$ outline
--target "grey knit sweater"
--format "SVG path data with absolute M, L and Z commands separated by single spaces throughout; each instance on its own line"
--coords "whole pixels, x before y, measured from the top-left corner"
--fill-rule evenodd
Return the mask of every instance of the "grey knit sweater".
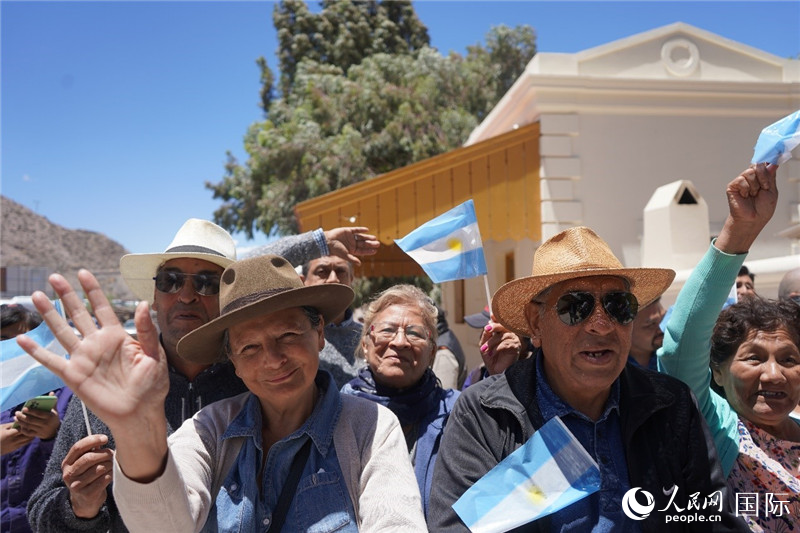
M 332 323 L 326 324 L 324 329 L 325 345 L 320 352 L 320 369 L 326 370 L 331 373 L 338 389 L 357 376 L 358 370 L 366 364 L 364 360 L 356 357 L 355 352 L 362 333 L 362 325 L 352 319 L 352 311 L 348 309 L 342 323 L 338 325 Z

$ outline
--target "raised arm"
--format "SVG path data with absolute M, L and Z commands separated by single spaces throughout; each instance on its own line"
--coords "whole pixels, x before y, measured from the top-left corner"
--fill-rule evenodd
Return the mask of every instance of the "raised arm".
M 729 215 L 722 231 L 690 276 L 679 294 L 666 328 L 663 345 L 658 352 L 659 370 L 680 379 L 692 388 L 714 439 L 725 476 L 730 470 L 738 453 L 738 440 L 736 430 L 737 416 L 725 399 L 710 390 L 711 374 L 709 366 L 710 341 L 714 325 L 750 246 L 773 214 L 777 200 L 777 188 L 775 182 L 777 166 L 761 164 L 751 166 L 731 181 L 726 188 L 729 206 Z
M 156 328 L 150 319 L 147 302 L 140 303 L 135 312 L 138 341 L 126 334 L 94 276 L 86 270 L 80 270 L 78 278 L 97 319 L 96 324 L 82 301 L 63 277 L 54 273 L 49 279 L 81 335 L 80 338 L 54 308 L 47 296 L 37 290 L 32 298 L 36 307 L 70 357 L 66 359 L 47 350 L 25 335 L 17 337 L 18 344 L 36 360 L 59 376 L 111 430 L 117 445 L 116 457 L 121 469 L 129 477 L 142 482 L 155 479 L 163 470 L 167 455 L 167 425 L 164 413 L 164 402 L 169 386 L 165 354 L 161 351 Z
M 287 236 L 265 245 L 256 248 L 244 256 L 253 257 L 268 254 L 280 255 L 285 258 L 295 267 L 317 258 L 328 255 L 334 255 L 349 261 L 355 265 L 361 265 L 358 256 L 373 255 L 381 245 L 375 236 L 367 233 L 368 227 L 340 227 L 325 231 L 318 229 L 297 235 Z

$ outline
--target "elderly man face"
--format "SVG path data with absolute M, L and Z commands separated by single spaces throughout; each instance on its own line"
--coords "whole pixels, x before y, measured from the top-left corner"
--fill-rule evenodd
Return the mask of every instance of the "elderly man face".
M 353 268 L 350 262 L 342 258 L 335 256 L 325 256 L 310 261 L 308 265 L 308 271 L 304 278 L 304 284 L 307 286 L 329 283 L 338 283 L 350 286 L 353 281 Z
M 159 268 L 159 272 L 168 272 L 175 273 L 179 279 L 184 275 L 190 276 L 183 278 L 183 285 L 175 292 L 167 292 L 155 288 L 153 308 L 157 313 L 157 322 L 166 348 L 174 347 L 183 336 L 219 316 L 219 298 L 218 293 L 219 277 L 223 271 L 223 267 L 204 260 L 189 258 L 170 259 Z M 199 276 L 207 276 L 199 279 L 216 280 L 217 289 L 211 294 L 204 295 L 197 292 L 193 278 Z
M 304 285 L 308 286 L 335 283 L 351 286 L 354 278 L 353 266 L 350 262 L 342 258 L 335 256 L 325 256 L 312 260 L 308 264 L 308 269 L 306 274 L 302 276 Z M 335 324 L 341 323 L 345 316 L 345 311 L 340 315 L 330 320 Z
M 611 386 L 625 366 L 631 345 L 632 323 L 622 324 L 610 317 L 599 302 L 609 292 L 627 291 L 627 284 L 622 278 L 609 276 L 592 276 L 568 280 L 554 285 L 534 302 L 527 305 L 526 312 L 534 345 L 543 349 L 543 365 L 547 380 L 554 392 L 569 404 L 590 416 L 605 403 Z M 561 297 L 572 292 L 588 292 L 594 296 L 595 304 L 587 318 L 573 325 L 565 324 L 556 312 L 556 304 Z

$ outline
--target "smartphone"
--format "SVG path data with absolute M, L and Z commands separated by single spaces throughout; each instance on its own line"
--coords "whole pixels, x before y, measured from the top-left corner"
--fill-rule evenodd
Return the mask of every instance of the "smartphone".
M 29 399 L 24 403 L 23 407 L 27 407 L 30 409 L 34 409 L 48 411 L 52 410 L 56 405 L 58 397 L 54 396 L 39 396 Z M 11 426 L 14 428 L 19 428 L 19 424 L 16 422 Z

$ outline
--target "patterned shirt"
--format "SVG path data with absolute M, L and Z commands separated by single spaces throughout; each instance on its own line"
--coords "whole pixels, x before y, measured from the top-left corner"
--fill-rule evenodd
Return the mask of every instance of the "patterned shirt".
M 770 532 L 797 531 L 800 527 L 800 443 L 779 439 L 741 417 L 738 424 L 740 453 L 728 477 L 728 485 L 736 500 L 736 510 L 745 517 L 751 530 Z

